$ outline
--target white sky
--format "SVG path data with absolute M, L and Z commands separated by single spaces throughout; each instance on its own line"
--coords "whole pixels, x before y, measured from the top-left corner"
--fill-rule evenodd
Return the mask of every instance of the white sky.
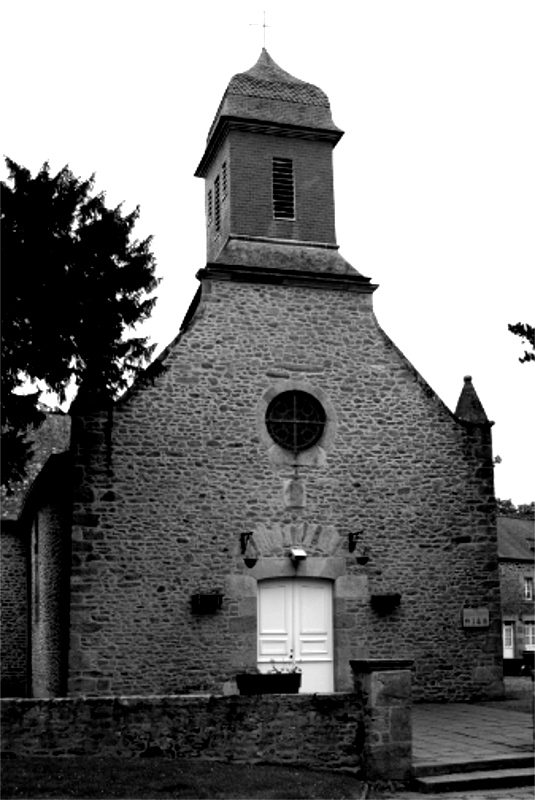
M 205 263 L 203 185 L 192 176 L 203 152 L 207 132 L 230 77 L 253 66 L 262 47 L 261 11 L 266 10 L 268 52 L 284 70 L 320 86 L 330 98 L 334 122 L 347 132 L 334 152 L 338 242 L 343 256 L 380 286 L 373 298 L 380 324 L 452 411 L 468 373 L 494 425 L 494 452 L 504 460 L 496 469 L 496 495 L 520 504 L 535 498 L 532 470 L 535 437 L 532 411 L 535 365 L 518 363 L 522 342 L 507 331 L 507 323 L 534 322 L 535 118 L 535 3 L 531 0 L 339 0 L 319 3 L 281 0 L 182 3 L 177 0 L 38 0 L 0 0 L 0 65 L 2 78 L 0 152 L 35 172 L 46 159 L 55 172 L 67 163 L 79 178 L 96 173 L 97 189 L 106 191 L 109 206 L 124 202 L 125 212 L 140 204 L 139 238 L 152 234 L 162 285 L 149 332 L 162 347 L 174 337 L 198 285 L 194 275 Z

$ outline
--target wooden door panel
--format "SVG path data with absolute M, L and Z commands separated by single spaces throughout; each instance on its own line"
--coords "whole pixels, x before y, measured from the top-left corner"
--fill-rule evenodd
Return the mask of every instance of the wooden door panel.
M 296 586 L 295 610 L 296 614 L 296 658 L 304 660 L 327 660 L 332 659 L 332 588 L 330 583 L 315 581 L 308 582 L 300 581 Z
M 292 594 L 290 585 L 278 581 L 263 584 L 262 589 L 259 593 L 259 613 L 258 618 L 259 640 L 259 661 L 265 661 L 286 659 L 290 658 L 292 627 Z
M 317 579 L 277 579 L 258 583 L 258 668 L 264 672 L 274 668 L 286 668 L 293 660 L 302 671 L 301 692 L 333 692 L 332 584 L 328 581 Z

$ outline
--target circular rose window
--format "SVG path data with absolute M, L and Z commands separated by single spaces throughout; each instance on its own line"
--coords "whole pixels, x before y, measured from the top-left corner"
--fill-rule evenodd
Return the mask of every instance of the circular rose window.
M 296 453 L 309 449 L 319 441 L 323 433 L 326 422 L 326 415 L 323 407 L 315 397 L 305 392 L 296 390 L 284 392 L 276 396 L 269 405 L 266 414 L 266 424 L 268 432 L 275 442 L 281 447 Z

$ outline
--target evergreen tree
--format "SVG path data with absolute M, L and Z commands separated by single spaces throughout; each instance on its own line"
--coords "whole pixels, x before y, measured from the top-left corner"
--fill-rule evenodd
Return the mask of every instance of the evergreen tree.
M 73 383 L 82 391 L 104 401 L 121 393 L 147 363 L 153 349 L 146 338 L 136 336 L 133 327 L 150 316 L 155 300 L 152 294 L 158 282 L 154 275 L 155 260 L 151 250 L 151 238 L 140 241 L 133 238 L 133 231 L 140 209 L 124 215 L 121 206 L 111 209 L 106 207 L 104 194 L 94 193 L 94 175 L 88 180 L 79 180 L 66 166 L 53 176 L 46 162 L 34 178 L 27 169 L 6 158 L 10 178 L 2 183 L 2 339 L 1 343 L 2 365 L 2 485 L 8 486 L 24 477 L 30 450 L 25 438 L 29 427 L 36 427 L 44 417 L 37 404 L 43 390 L 55 393 L 61 403 L 65 400 L 67 387 Z M 16 393 L 29 385 L 40 389 L 24 395 Z

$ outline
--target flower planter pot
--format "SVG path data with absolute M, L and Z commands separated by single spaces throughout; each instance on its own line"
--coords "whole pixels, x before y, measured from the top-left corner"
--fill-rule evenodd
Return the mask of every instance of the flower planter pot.
M 397 593 L 387 593 L 383 594 L 371 594 L 371 602 L 372 608 L 380 614 L 384 614 L 392 612 L 397 607 L 400 605 L 401 598 L 401 594 Z
M 243 673 L 235 675 L 239 692 L 243 695 L 274 694 L 291 693 L 298 693 L 301 682 L 301 673 L 295 672 L 291 673 Z
M 212 594 L 195 594 L 191 596 L 191 603 L 192 613 L 197 614 L 215 614 L 222 606 L 223 594 L 210 593 Z

